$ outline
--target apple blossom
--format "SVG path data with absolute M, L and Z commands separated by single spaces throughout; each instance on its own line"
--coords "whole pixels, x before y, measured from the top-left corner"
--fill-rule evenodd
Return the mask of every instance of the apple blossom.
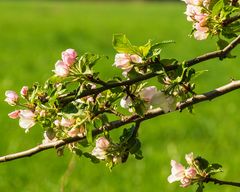
M 105 137 L 101 137 L 96 140 L 96 145 L 92 152 L 92 156 L 93 155 L 97 158 L 101 160 L 102 160 L 106 159 L 107 151 L 108 147 L 109 149 L 110 143 Z
M 23 97 L 26 97 L 28 93 L 28 88 L 29 90 L 28 86 L 23 86 L 20 92 Z
M 171 174 L 168 178 L 168 182 L 171 183 L 176 181 L 180 181 L 181 179 L 185 177 L 185 169 L 183 165 L 179 163 L 178 164 L 175 160 L 171 160 Z
M 129 107 L 132 103 L 131 98 L 129 96 L 125 96 L 121 99 L 120 104 L 120 106 L 123 108 L 128 109 Z
M 58 60 L 55 65 L 55 70 L 52 71 L 55 72 L 56 75 L 60 77 L 66 77 L 69 73 L 69 66 L 62 61 L 60 60 Z
M 5 93 L 6 99 L 4 101 L 8 103 L 9 105 L 13 106 L 17 104 L 19 97 L 17 93 L 15 91 L 7 90 Z
M 7 115 L 12 119 L 15 119 L 19 118 L 20 110 L 16 110 L 12 112 Z
M 68 134 L 70 137 L 81 136 L 79 137 L 84 136 L 85 132 L 85 128 L 82 126 L 78 127 L 75 127 L 71 129 L 68 131 Z
M 65 64 L 69 66 L 70 66 L 76 62 L 77 54 L 77 52 L 73 49 L 68 49 L 62 52 L 62 59 Z
M 109 147 L 110 143 L 105 137 L 101 137 L 97 139 L 96 142 L 96 147 L 101 149 L 105 150 Z
M 147 102 L 150 102 L 155 94 L 157 93 L 157 88 L 154 86 L 148 86 L 150 87 L 143 88 L 139 93 L 140 97 Z
M 62 117 L 61 122 L 60 120 L 60 125 L 64 127 L 70 127 L 75 123 L 75 119 L 69 119 Z
M 115 55 L 115 61 L 113 65 L 114 65 L 118 68 L 122 69 L 124 71 L 122 75 L 126 77 L 128 72 L 133 68 L 133 65 L 131 64 L 136 64 L 141 63 L 143 62 L 141 57 L 135 54 L 132 55 L 124 53 L 119 53 Z
M 155 107 L 160 107 L 165 113 L 173 111 L 176 109 L 176 98 L 170 95 L 168 95 L 161 91 L 159 91 L 155 94 L 154 94 L 151 100 L 151 103 L 149 103 Z
M 117 54 L 116 53 L 114 65 L 118 68 L 119 68 L 127 72 L 129 72 L 132 68 L 133 66 L 131 64 L 131 59 L 129 54 L 121 53 Z
M 29 128 L 33 127 L 35 124 L 35 114 L 30 110 L 20 110 L 19 117 L 20 117 L 19 122 L 20 127 L 24 128 L 25 130 L 26 128 L 26 133 L 29 129 Z

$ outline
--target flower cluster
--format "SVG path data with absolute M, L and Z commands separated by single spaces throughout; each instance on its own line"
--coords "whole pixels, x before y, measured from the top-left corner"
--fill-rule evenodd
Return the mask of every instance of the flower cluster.
M 155 86 L 144 87 L 138 94 L 138 97 L 143 101 L 147 109 L 151 109 L 155 107 L 157 108 L 160 107 L 165 113 L 170 112 L 175 110 L 176 104 L 176 100 L 174 96 L 168 95 L 160 90 L 159 92 Z M 121 107 L 129 109 L 130 112 L 134 111 L 132 110 L 134 99 L 129 96 L 125 96 L 121 99 L 120 103 Z
M 26 131 L 26 132 L 32 127 L 35 125 L 35 118 L 36 116 L 33 110 L 29 109 L 24 109 L 26 110 L 16 110 L 8 114 L 9 118 L 14 119 L 20 118 L 19 119 L 19 126 L 25 129 Z M 19 102 L 20 98 L 18 94 L 14 91 L 9 90 L 5 92 L 6 99 L 5 100 L 10 106 L 20 105 Z M 28 93 L 28 88 L 27 86 L 23 86 L 20 92 L 20 93 L 23 98 L 27 97 Z
M 208 19 L 209 16 L 208 11 L 207 12 L 209 6 L 210 0 L 183 0 L 187 5 L 186 11 L 185 13 L 187 16 L 187 20 L 193 22 L 194 32 L 194 37 L 198 40 L 203 40 L 207 38 L 209 34 Z
M 96 145 L 92 152 L 92 155 L 101 160 L 103 160 L 107 158 L 107 154 L 109 146 L 110 146 L 110 142 L 104 137 L 99 137 L 96 141 Z
M 69 72 L 70 72 L 70 68 L 76 61 L 77 56 L 77 52 L 73 49 L 68 49 L 62 52 L 62 60 L 58 60 L 55 65 L 55 70 L 53 70 L 57 76 L 61 77 L 65 77 L 68 76 Z
M 168 182 L 171 183 L 176 181 L 180 181 L 181 185 L 179 186 L 184 187 L 186 187 L 192 184 L 193 181 L 197 179 L 197 170 L 193 165 L 194 160 L 193 153 L 189 153 L 191 154 L 187 154 L 185 157 L 186 160 L 189 165 L 188 169 L 187 167 L 186 169 L 182 164 L 178 163 L 174 160 L 171 160 L 171 165 L 172 169 L 171 170 L 171 174 L 168 178 Z
M 143 61 L 141 57 L 135 54 L 131 55 L 132 54 L 122 53 L 117 53 L 115 57 L 115 61 L 113 65 L 123 70 L 123 71 L 122 75 L 126 77 L 129 71 L 131 71 L 131 70 L 134 66 L 134 64 L 138 64 L 143 63 Z

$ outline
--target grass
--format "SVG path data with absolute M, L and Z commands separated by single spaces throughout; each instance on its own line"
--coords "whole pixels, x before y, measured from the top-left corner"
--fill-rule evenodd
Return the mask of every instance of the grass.
M 120 71 L 111 67 L 115 53 L 111 46 L 112 33 L 126 33 L 133 43 L 140 44 L 144 43 L 150 38 L 157 41 L 173 39 L 178 43 L 168 47 L 162 53 L 163 57 L 173 57 L 180 60 L 189 59 L 206 52 L 215 49 L 214 39 L 200 42 L 187 37 L 192 25 L 185 20 L 183 3 L 94 3 L 34 2 L 30 3 L 16 2 L 1 2 L 0 33 L 0 61 L 1 65 L 0 76 L 0 107 L 1 111 L 0 121 L 1 127 L 0 156 L 30 148 L 42 142 L 42 131 L 40 127 L 35 127 L 26 135 L 16 122 L 7 118 L 7 113 L 13 109 L 3 102 L 5 89 L 20 90 L 23 85 L 29 85 L 36 81 L 42 82 L 51 75 L 54 64 L 60 57 L 61 51 L 71 47 L 82 53 L 89 51 L 110 56 L 108 59 L 96 67 L 106 79 L 116 74 L 120 74 Z M 168 184 L 166 179 L 170 172 L 169 160 L 174 159 L 184 161 L 184 154 L 192 151 L 196 154 L 204 156 L 211 161 L 221 163 L 224 167 L 224 172 L 218 177 L 227 180 L 238 179 L 239 170 L 235 168 L 239 165 L 238 151 L 240 146 L 239 139 L 239 91 L 235 91 L 212 102 L 203 103 L 195 107 L 195 114 L 191 115 L 185 111 L 181 113 L 177 112 L 145 122 L 140 131 L 140 136 L 142 140 L 144 157 L 143 161 L 137 161 L 132 158 L 125 164 L 118 166 L 110 173 L 104 164 L 97 165 L 91 164 L 88 160 L 73 157 L 67 151 L 63 157 L 57 157 L 53 149 L 32 157 L 2 164 L 0 168 L 0 191 L 38 192 L 47 191 L 55 192 L 63 190 L 67 192 L 86 191 L 93 192 L 101 190 L 110 192 L 133 191 L 143 192 L 152 191 L 194 191 L 195 187 L 184 189 L 179 188 L 177 184 Z M 236 60 L 228 60 L 221 62 L 216 59 L 207 63 L 203 63 L 195 68 L 201 70 L 206 69 L 210 70 L 197 80 L 198 86 L 196 91 L 201 92 L 210 90 L 229 82 L 231 77 L 239 79 L 239 68 Z M 237 190 L 230 187 L 221 187 L 210 184 L 206 187 L 206 191 L 222 191 L 231 192 Z

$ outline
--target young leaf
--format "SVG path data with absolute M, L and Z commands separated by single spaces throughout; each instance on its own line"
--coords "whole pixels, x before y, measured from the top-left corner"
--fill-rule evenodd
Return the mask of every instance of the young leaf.
M 140 49 L 139 51 L 138 47 L 132 45 L 128 39 L 127 39 L 126 35 L 122 34 L 114 34 L 113 39 L 113 46 L 116 51 L 120 53 L 136 54 L 140 55 Z

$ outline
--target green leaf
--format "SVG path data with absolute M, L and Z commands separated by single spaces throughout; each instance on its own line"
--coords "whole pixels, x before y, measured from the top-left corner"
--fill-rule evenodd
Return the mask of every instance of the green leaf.
M 78 109 L 77 108 L 73 103 L 70 103 L 66 105 L 62 110 L 63 113 L 70 114 L 75 113 L 73 114 L 78 113 Z
M 149 43 L 147 43 L 144 45 L 139 47 L 140 53 L 141 51 L 141 56 L 144 57 L 146 57 L 149 53 L 150 49 L 152 48 L 150 39 L 148 42 Z
M 92 163 L 99 163 L 100 161 L 100 160 L 96 158 L 96 157 L 89 153 L 85 152 L 83 154 L 85 157 L 90 159 Z
M 213 6 L 212 11 L 212 16 L 215 16 L 219 14 L 223 8 L 224 6 L 224 1 L 222 0 L 220 0 Z
M 113 46 L 116 51 L 120 53 L 122 53 L 135 54 L 140 55 L 140 49 L 139 51 L 138 47 L 132 45 L 128 39 L 125 34 L 114 34 L 113 39 Z
M 206 173 L 210 175 L 214 175 L 220 172 L 222 172 L 222 166 L 219 164 L 213 164 L 209 165 L 210 166 L 206 169 Z
M 93 123 L 89 122 L 86 122 L 86 129 L 87 133 L 86 136 L 88 143 L 92 143 L 93 141 L 92 131 L 93 129 Z
M 200 169 L 200 170 L 204 170 L 208 168 L 209 164 L 209 162 L 205 159 L 199 156 L 200 157 L 196 157 L 195 160 L 196 163 Z
M 221 39 L 220 38 L 217 42 L 218 49 L 221 50 L 225 48 L 229 43 L 225 40 Z

